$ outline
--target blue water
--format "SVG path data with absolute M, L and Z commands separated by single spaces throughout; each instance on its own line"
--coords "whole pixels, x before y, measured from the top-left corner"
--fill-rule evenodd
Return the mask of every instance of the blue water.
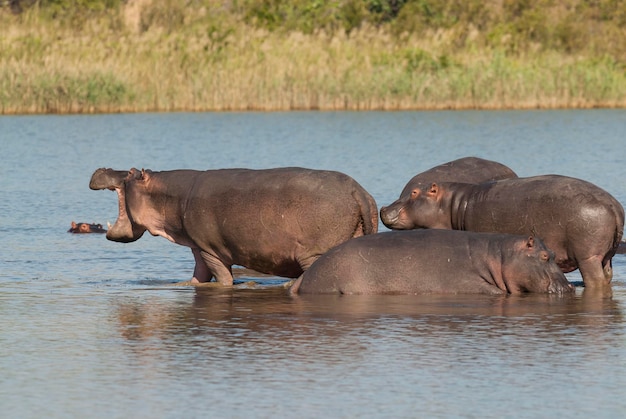
M 66 232 L 71 221 L 113 223 L 117 215 L 117 197 L 113 192 L 88 190 L 89 177 L 97 167 L 165 169 L 298 166 L 345 171 L 372 193 L 380 207 L 394 201 L 412 175 L 444 162 L 471 155 L 503 162 L 522 176 L 556 173 L 592 181 L 626 204 L 626 110 L 561 111 L 203 113 L 141 114 L 78 116 L 0 116 L 0 242 L 0 409 L 2 417 L 153 417 L 535 417 L 617 417 L 626 415 L 626 255 L 615 255 L 612 295 L 588 295 L 578 286 L 575 299 L 540 296 L 505 297 L 327 296 L 288 297 L 281 286 L 283 279 L 241 277 L 234 289 L 177 287 L 174 283 L 190 279 L 194 261 L 188 249 L 147 234 L 134 244 L 109 243 L 102 235 L 73 235 Z M 567 277 L 580 286 L 580 275 L 574 271 Z

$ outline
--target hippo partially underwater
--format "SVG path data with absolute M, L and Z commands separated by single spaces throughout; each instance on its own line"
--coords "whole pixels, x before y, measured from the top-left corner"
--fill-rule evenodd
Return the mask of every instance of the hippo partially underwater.
M 68 232 L 77 234 L 100 233 L 105 233 L 108 231 L 103 228 L 102 224 L 88 223 L 81 222 L 77 223 L 72 220 L 71 226 Z
M 575 290 L 554 261 L 554 256 L 546 247 L 540 239 L 526 236 L 433 229 L 385 232 L 353 239 L 332 249 L 318 259 L 294 284 L 289 291 L 293 294 L 519 294 L 528 292 L 539 293 L 568 294 Z

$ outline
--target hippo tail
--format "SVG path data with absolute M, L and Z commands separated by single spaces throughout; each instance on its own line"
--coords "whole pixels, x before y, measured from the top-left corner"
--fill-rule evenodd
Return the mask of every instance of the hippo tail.
M 616 246 L 620 243 L 623 238 L 623 234 L 625 219 L 625 212 L 623 206 L 617 201 L 614 207 L 614 211 L 616 219 L 616 226 L 614 238 L 614 245 Z
M 617 249 L 623 238 L 624 221 L 625 217 L 623 207 L 620 206 L 616 212 L 617 223 L 615 231 L 613 247 Z
M 358 191 L 353 193 L 353 197 L 359 205 L 361 218 L 360 223 L 361 227 L 360 231 L 355 232 L 355 237 L 362 235 L 374 234 L 378 232 L 378 212 L 377 205 L 373 197 L 365 191 L 362 192 Z
M 625 249 L 626 245 L 623 241 L 623 234 L 625 218 L 624 209 L 618 202 L 617 205 L 613 207 L 614 213 L 616 220 L 612 246 L 609 251 L 605 256 L 603 262 L 604 266 L 609 260 L 609 262 L 616 253 L 626 253 Z

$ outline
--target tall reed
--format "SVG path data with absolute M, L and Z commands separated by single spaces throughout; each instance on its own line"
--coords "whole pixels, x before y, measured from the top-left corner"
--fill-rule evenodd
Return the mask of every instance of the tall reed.
M 477 45 L 462 49 L 450 48 L 456 34 L 453 30 L 434 33 L 429 37 L 410 35 L 398 37 L 386 30 L 364 25 L 349 32 L 272 32 L 252 26 L 228 16 L 206 14 L 205 18 L 173 31 L 162 25 L 137 30 L 124 24 L 118 10 L 81 22 L 80 30 L 42 17 L 36 12 L 26 13 L 19 18 L 0 13 L 0 113 L 44 113 L 177 111 L 318 109 L 323 110 L 368 110 L 494 108 L 626 107 L 626 72 L 624 66 L 609 56 L 589 57 L 539 50 L 513 55 L 498 47 Z

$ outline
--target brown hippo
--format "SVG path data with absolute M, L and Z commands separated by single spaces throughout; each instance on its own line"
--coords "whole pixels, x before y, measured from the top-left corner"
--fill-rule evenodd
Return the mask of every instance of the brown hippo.
M 339 172 L 292 168 L 281 168 L 264 170 L 230 169 L 202 171 L 180 170 L 157 172 L 142 170 L 119 171 L 100 168 L 92 176 L 89 188 L 117 190 L 119 200 L 119 217 L 106 235 L 109 240 L 124 242 L 136 241 L 147 230 L 153 235 L 160 235 L 174 242 L 191 248 L 196 262 L 192 283 L 208 282 L 213 276 L 220 284 L 233 285 L 232 265 L 240 265 L 262 273 L 291 278 L 296 278 L 327 250 L 351 238 L 377 232 L 378 224 L 377 206 L 373 198 L 352 178 Z
M 68 232 L 73 233 L 81 234 L 92 233 L 105 233 L 108 231 L 103 228 L 102 224 L 77 223 L 72 220 L 71 226 Z
M 585 285 L 609 284 L 612 278 L 611 260 L 617 249 L 623 233 L 624 219 L 624 209 L 616 199 L 604 190 L 583 180 L 557 175 L 546 175 L 533 177 L 502 180 L 490 183 L 474 184 L 442 182 L 416 188 L 411 193 L 411 197 L 403 206 L 380 210 L 383 224 L 392 229 L 437 228 L 530 235 L 539 236 L 556 255 L 556 262 L 565 273 L 579 268 Z
M 548 250 L 540 239 L 526 236 L 446 230 L 415 230 L 386 232 L 350 240 L 332 249 L 318 259 L 292 286 L 291 293 L 340 294 L 457 294 L 461 293 L 482 294 L 518 294 L 528 292 L 564 294 L 572 292 L 574 288 L 554 261 L 554 255 Z
M 387 218 L 387 213 L 392 213 L 398 209 L 406 205 L 410 199 L 412 191 L 425 185 L 429 185 L 435 182 L 451 182 L 480 183 L 512 178 L 517 178 L 517 174 L 510 168 L 500 163 L 476 157 L 466 157 L 438 165 L 411 178 L 402 191 L 399 198 L 387 207 L 381 208 L 381 219 Z

